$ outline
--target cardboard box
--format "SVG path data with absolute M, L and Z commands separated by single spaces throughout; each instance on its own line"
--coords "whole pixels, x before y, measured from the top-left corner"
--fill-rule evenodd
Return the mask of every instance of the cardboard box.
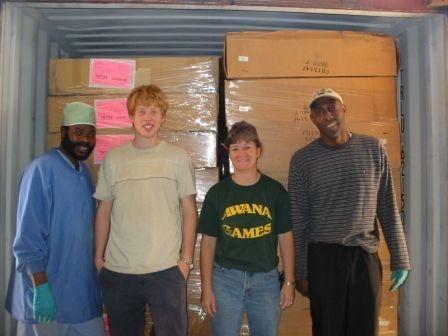
M 201 168 L 201 169 L 195 169 L 196 189 L 197 189 L 196 202 L 202 203 L 204 200 L 206 194 L 212 186 L 219 182 L 219 168 Z
M 174 93 L 168 95 L 169 106 L 166 120 L 162 127 L 164 130 L 187 131 L 217 131 L 218 97 L 217 93 L 195 94 L 197 93 L 185 94 Z M 118 95 L 81 96 L 51 96 L 47 98 L 48 112 L 48 132 L 59 132 L 62 116 L 62 112 L 65 104 L 76 101 L 83 102 L 88 104 L 94 107 L 95 100 L 112 99 L 118 99 L 116 98 L 126 99 L 128 96 Z
M 196 202 L 197 209 L 198 211 L 198 215 L 199 215 L 202 209 L 202 207 L 203 203 L 201 202 Z
M 395 336 L 398 334 L 397 329 L 397 323 L 398 317 L 397 306 L 381 306 L 380 310 L 379 325 L 379 335 L 388 335 Z
M 315 139 L 319 137 L 319 133 L 315 127 L 309 123 L 303 123 L 303 122 L 288 126 L 289 125 L 267 127 L 263 126 L 257 127 L 258 134 L 262 144 L 262 153 L 258 163 L 258 167 L 262 172 L 279 171 L 288 171 L 290 160 L 295 151 L 311 142 Z
M 398 297 L 399 291 L 396 290 L 392 292 L 388 289 L 392 286 L 392 282 L 390 279 L 390 274 L 386 276 L 383 272 L 382 290 L 381 299 L 381 306 L 388 307 L 392 307 L 393 305 L 396 309 L 397 307 L 399 302 L 399 298 Z
M 309 305 L 309 300 L 296 291 L 296 296 L 293 305 L 289 308 L 283 311 L 282 311 L 280 324 L 279 329 L 279 335 L 284 336 L 294 336 L 299 335 L 303 336 L 308 335 L 312 335 L 312 323 Z
M 249 32 L 227 33 L 225 44 L 225 65 L 227 78 L 232 79 L 257 78 L 324 77 L 355 76 L 397 76 L 397 55 L 394 37 L 374 35 L 362 32 L 336 31 L 290 30 L 292 31 L 260 32 Z
M 426 1 L 427 7 L 432 8 L 437 8 L 444 7 L 448 6 L 448 0 L 428 0 Z
M 195 336 L 208 336 L 212 335 L 211 331 L 210 322 L 210 318 L 201 313 L 197 313 L 194 311 L 189 310 L 188 315 L 188 335 Z
M 152 57 L 150 58 L 135 58 L 135 87 L 145 84 L 155 84 L 164 90 L 167 94 L 175 92 L 182 93 L 192 92 L 199 93 L 218 93 L 219 65 L 219 57 Z M 122 94 L 127 95 L 131 89 L 119 89 L 95 87 L 89 87 L 90 59 L 51 59 L 49 66 L 49 95 L 74 95 L 78 94 L 87 95 Z
M 213 132 L 183 132 L 161 131 L 160 136 L 167 141 L 173 143 L 177 144 L 185 149 L 189 154 L 194 166 L 197 168 L 208 168 L 217 166 L 217 157 L 216 153 L 217 147 L 217 134 Z
M 321 88 L 330 87 L 337 91 L 342 97 L 347 108 L 345 117 L 349 121 L 373 121 L 386 122 L 397 119 L 396 92 L 396 79 L 392 77 L 330 77 L 326 78 L 298 78 L 276 79 L 234 80 L 225 81 L 225 107 L 227 124 L 231 125 L 237 121 L 244 120 L 255 125 L 269 125 L 273 126 L 278 122 L 295 123 L 309 121 L 309 113 L 308 104 L 313 92 Z
M 393 121 L 388 123 L 374 122 L 347 122 L 347 129 L 354 133 L 362 134 L 372 136 L 378 138 L 385 145 L 387 152 L 390 164 L 392 169 L 399 169 L 401 166 L 401 141 L 400 126 L 398 122 Z

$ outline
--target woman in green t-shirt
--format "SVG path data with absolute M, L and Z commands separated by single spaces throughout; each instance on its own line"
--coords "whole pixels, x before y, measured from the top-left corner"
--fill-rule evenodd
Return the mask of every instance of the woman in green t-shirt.
M 200 264 L 202 287 L 202 306 L 211 317 L 212 335 L 217 336 L 232 336 L 239 335 L 244 311 L 247 315 L 251 334 L 257 336 L 277 336 L 280 317 L 280 311 L 291 306 L 294 299 L 295 282 L 294 269 L 294 246 L 291 228 L 289 199 L 286 191 L 280 183 L 261 173 L 257 168 L 257 161 L 261 154 L 261 144 L 255 127 L 244 121 L 233 124 L 225 144 L 235 171 L 232 175 L 213 186 L 207 193 L 200 216 L 198 230 L 202 235 Z M 281 287 L 279 280 L 277 248 L 279 244 L 285 279 Z

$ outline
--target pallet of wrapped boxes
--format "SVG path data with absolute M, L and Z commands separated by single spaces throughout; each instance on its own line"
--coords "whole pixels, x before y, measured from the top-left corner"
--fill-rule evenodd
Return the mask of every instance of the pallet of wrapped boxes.
M 394 38 L 363 33 L 340 31 L 303 31 L 253 32 L 231 33 L 226 36 L 224 61 L 226 76 L 225 87 L 225 115 L 228 128 L 237 121 L 244 120 L 256 126 L 263 146 L 263 152 L 259 162 L 260 170 L 287 186 L 289 162 L 294 152 L 320 136 L 318 130 L 309 120 L 308 101 L 316 89 L 330 87 L 341 94 L 347 107 L 346 117 L 348 131 L 375 136 L 385 144 L 392 164 L 398 201 L 401 205 L 400 180 L 401 154 L 400 129 L 397 117 L 396 96 L 397 52 Z M 397 331 L 397 294 L 387 291 L 390 285 L 389 254 L 383 240 L 379 250 L 384 269 L 382 301 L 379 325 L 380 335 L 395 335 Z M 311 322 L 308 300 L 297 293 L 294 305 L 282 313 L 279 336 L 311 335 Z
M 98 170 L 105 154 L 108 150 L 124 142 L 132 140 L 132 124 L 127 115 L 126 98 L 133 88 L 141 85 L 154 84 L 162 88 L 167 95 L 169 103 L 167 118 L 161 129 L 161 137 L 184 148 L 190 154 L 195 170 L 197 192 L 197 200 L 199 209 L 207 190 L 218 181 L 218 173 L 216 152 L 217 132 L 219 59 L 215 57 L 150 57 L 150 58 L 120 59 L 54 59 L 50 61 L 49 71 L 48 124 L 47 144 L 50 148 L 60 144 L 60 125 L 63 109 L 66 103 L 77 101 L 84 102 L 94 107 L 97 119 L 97 143 L 94 152 L 87 161 L 96 184 Z M 201 319 L 199 262 L 197 249 L 194 262 L 196 266 L 187 282 L 188 312 L 190 322 L 190 335 L 208 334 L 203 331 L 206 326 Z M 151 324 L 150 314 L 148 316 L 148 332 Z

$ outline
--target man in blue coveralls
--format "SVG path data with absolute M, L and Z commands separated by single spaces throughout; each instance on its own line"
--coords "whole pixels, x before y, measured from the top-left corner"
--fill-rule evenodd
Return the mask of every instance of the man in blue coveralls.
M 17 217 L 17 231 L 13 246 L 13 250 L 16 260 L 16 267 L 11 276 L 5 307 L 18 322 L 17 336 L 50 336 L 105 335 L 101 314 L 102 306 L 98 280 L 93 261 L 93 224 L 95 205 L 92 195 L 94 188 L 87 165 L 82 162 L 88 158 L 95 146 L 96 128 L 94 112 L 91 106 L 83 103 L 73 102 L 65 106 L 62 119 L 60 148 L 54 148 L 47 153 L 36 158 L 24 169 L 20 181 Z

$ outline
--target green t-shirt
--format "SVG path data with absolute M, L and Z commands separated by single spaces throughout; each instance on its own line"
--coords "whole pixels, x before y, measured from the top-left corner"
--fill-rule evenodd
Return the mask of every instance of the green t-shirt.
M 278 262 L 277 249 L 278 235 L 291 230 L 289 198 L 285 189 L 280 183 L 262 174 L 259 181 L 251 186 L 244 186 L 238 185 L 230 178 L 225 179 L 212 187 L 208 192 L 205 198 L 199 220 L 198 231 L 209 236 L 217 237 L 215 260 L 220 266 L 252 272 L 268 272 L 277 266 Z

